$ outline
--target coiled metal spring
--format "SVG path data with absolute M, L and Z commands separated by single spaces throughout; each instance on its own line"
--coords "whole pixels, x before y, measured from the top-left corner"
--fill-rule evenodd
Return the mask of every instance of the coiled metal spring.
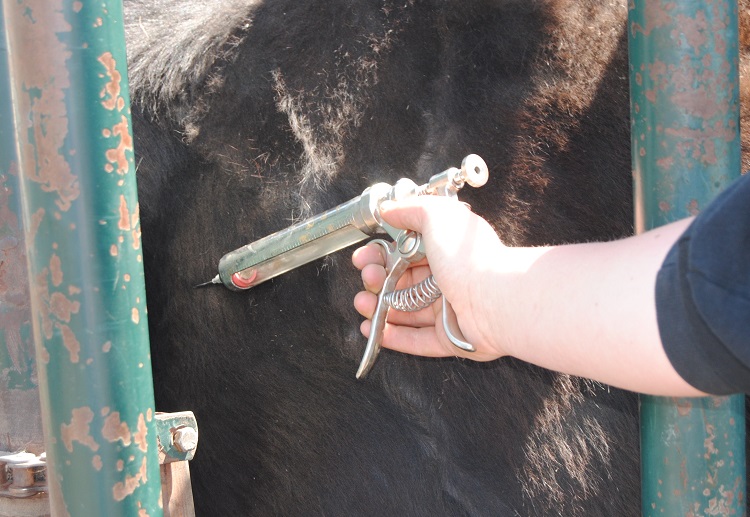
M 439 299 L 442 294 L 433 275 L 431 275 L 421 282 L 411 287 L 387 293 L 383 297 L 384 302 L 390 307 L 403 312 L 414 312 L 426 308 Z

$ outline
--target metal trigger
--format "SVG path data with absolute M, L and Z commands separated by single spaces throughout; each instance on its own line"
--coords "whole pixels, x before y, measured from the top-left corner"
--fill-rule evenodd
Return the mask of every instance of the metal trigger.
M 395 289 L 399 279 L 412 263 L 421 260 L 425 256 L 419 232 L 405 230 L 398 233 L 396 241 L 390 242 L 378 239 L 371 242 L 384 248 L 386 260 L 385 268 L 387 276 L 379 294 L 368 341 L 356 376 L 357 379 L 363 378 L 372 368 L 381 348 L 384 330 L 388 313 L 391 307 L 404 311 L 413 311 L 428 307 L 442 294 L 433 277 L 429 277 L 420 283 L 399 291 Z M 469 352 L 475 352 L 475 347 L 466 341 L 459 328 L 456 315 L 450 303 L 443 297 L 443 313 L 442 322 L 447 337 L 457 348 Z
M 423 257 L 424 253 L 416 259 L 411 258 L 421 253 L 411 254 L 410 258 L 404 258 L 395 242 L 387 242 L 381 239 L 377 239 L 371 242 L 383 247 L 386 253 L 386 270 L 387 274 L 385 282 L 379 294 L 375 312 L 372 319 L 372 324 L 367 344 L 360 365 L 356 374 L 357 379 L 363 378 L 371 369 L 380 351 L 387 316 L 390 306 L 384 301 L 384 297 L 389 293 L 394 291 L 397 283 L 412 261 L 419 260 Z M 412 233 L 419 237 L 420 234 Z

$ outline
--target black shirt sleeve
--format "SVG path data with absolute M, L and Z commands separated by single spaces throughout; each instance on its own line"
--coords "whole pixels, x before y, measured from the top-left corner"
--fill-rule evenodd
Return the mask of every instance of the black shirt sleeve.
M 674 368 L 690 384 L 701 391 L 718 395 L 743 392 L 750 393 L 750 174 L 735 181 L 698 216 L 670 250 L 657 276 L 655 293 L 658 327 L 665 351 Z

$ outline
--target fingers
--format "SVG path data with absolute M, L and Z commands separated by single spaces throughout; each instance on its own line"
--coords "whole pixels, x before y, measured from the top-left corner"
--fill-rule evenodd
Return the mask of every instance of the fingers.
M 376 244 L 372 245 L 367 245 L 359 248 L 353 252 L 352 259 L 352 263 L 357 269 L 361 270 L 369 264 L 376 264 L 382 267 L 385 267 L 385 260 L 384 251 L 382 247 Z
M 386 324 L 384 331 L 382 344 L 383 346 L 400 352 L 427 357 L 442 357 L 455 356 L 456 354 L 442 345 L 438 339 L 434 327 L 430 327 L 418 328 Z M 365 337 L 369 337 L 371 326 L 371 320 L 364 320 L 361 325 L 360 330 Z
M 419 327 L 434 326 L 435 322 L 435 315 L 432 306 L 422 310 L 413 312 L 404 312 L 391 309 L 388 313 L 387 321 L 393 324 L 406 326 Z M 377 295 L 370 292 L 363 291 L 354 296 L 354 306 L 359 314 L 368 319 L 372 319 L 377 303 Z
M 376 264 L 368 264 L 362 268 L 361 274 L 361 278 L 365 288 L 368 291 L 375 294 L 379 293 L 385 282 L 387 274 L 383 266 Z

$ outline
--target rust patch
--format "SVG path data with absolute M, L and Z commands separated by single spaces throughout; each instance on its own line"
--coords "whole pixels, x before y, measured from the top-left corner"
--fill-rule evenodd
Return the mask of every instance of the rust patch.
M 123 231 L 131 230 L 129 210 L 127 206 L 127 202 L 124 195 L 120 195 L 120 202 L 119 206 L 120 218 L 118 224 L 118 228 Z
M 637 23 L 631 24 L 631 32 L 634 37 L 639 31 L 646 36 L 650 35 L 652 30 L 668 25 L 672 22 L 671 16 L 668 11 L 672 10 L 675 6 L 674 2 L 668 2 L 663 6 L 661 1 L 648 1 L 645 5 L 645 19 L 648 20 L 647 25 L 644 27 Z
M 67 324 L 72 320 L 72 314 L 77 314 L 80 309 L 80 303 L 69 299 L 61 292 L 57 291 L 50 293 L 48 278 L 50 274 L 50 268 L 45 268 L 36 276 L 35 283 L 36 295 L 41 302 L 38 312 L 44 337 L 48 340 L 52 339 L 55 328 L 60 332 L 63 344 L 69 353 L 71 362 L 75 363 L 79 362 L 80 344 L 72 330 Z M 79 290 L 74 287 L 74 291 Z
M 134 436 L 134 441 L 142 452 L 146 453 L 148 448 L 147 437 L 147 428 L 143 414 L 141 413 L 138 418 L 137 431 Z
M 70 354 L 70 361 L 73 363 L 78 363 L 80 358 L 80 352 L 81 346 L 74 333 L 67 325 L 57 324 L 62 336 L 63 344 Z
M 126 475 L 124 481 L 116 483 L 113 488 L 113 496 L 116 501 L 121 501 L 126 497 L 132 494 L 138 486 L 147 482 L 147 462 L 145 456 L 142 460 L 141 466 L 138 472 L 133 476 Z
M 704 440 L 704 446 L 705 452 L 704 457 L 707 461 L 712 455 L 718 454 L 719 451 L 717 449 L 714 442 L 716 438 L 715 426 L 711 424 L 706 424 L 705 428 L 706 432 L 706 437 Z
M 116 245 L 114 243 L 110 248 L 110 255 L 114 257 L 118 255 L 118 249 Z
M 83 6 L 82 2 L 78 1 L 74 1 L 76 2 L 73 2 L 73 11 L 76 13 L 80 12 Z
M 700 210 L 697 199 L 693 199 L 688 203 L 687 208 L 688 212 L 691 216 L 695 216 L 699 214 Z
M 102 436 L 110 442 L 114 442 L 120 440 L 124 446 L 129 446 L 131 443 L 131 432 L 126 422 L 121 422 L 119 412 L 112 412 L 105 420 L 102 430 Z
M 98 450 L 99 446 L 90 434 L 90 424 L 93 420 L 94 414 L 90 407 L 85 406 L 72 409 L 72 415 L 70 424 L 61 424 L 61 438 L 68 452 L 73 452 L 73 442 L 76 441 L 88 447 L 95 452 Z
M 28 180 L 39 184 L 43 191 L 57 194 L 55 202 L 60 210 L 67 211 L 80 194 L 78 179 L 62 152 L 68 132 L 68 119 L 64 93 L 70 88 L 69 73 L 63 64 L 72 54 L 59 39 L 59 34 L 70 32 L 71 27 L 65 17 L 61 0 L 28 0 L 22 3 L 14 2 L 6 11 L 6 24 L 22 29 L 13 31 L 11 47 L 24 49 L 26 59 L 19 61 L 19 70 L 11 79 L 15 81 L 23 79 L 23 83 L 14 85 L 15 92 L 25 92 L 15 100 L 18 112 L 28 114 L 18 120 L 19 150 L 19 160 Z M 43 12 L 47 23 L 42 24 L 33 22 Z
M 101 470 L 103 466 L 102 460 L 100 455 L 95 455 L 92 459 L 92 464 L 93 468 L 97 471 L 101 471 Z
M 666 128 L 665 133 L 671 137 L 675 137 L 680 143 L 676 151 L 683 157 L 690 157 L 697 160 L 700 159 L 703 164 L 711 164 L 716 163 L 717 158 L 715 148 L 714 139 L 719 139 L 730 143 L 737 135 L 737 127 L 722 127 L 720 120 L 711 128 L 696 129 L 686 128 Z
M 49 303 L 49 308 L 51 313 L 59 320 L 68 323 L 70 322 L 72 314 L 77 314 L 80 309 L 80 303 L 77 301 L 71 301 L 63 294 L 59 292 L 55 292 L 50 296 Z
M 119 142 L 116 148 L 109 149 L 105 153 L 107 159 L 111 164 L 115 164 L 115 169 L 118 174 L 123 175 L 127 173 L 129 168 L 129 163 L 125 152 L 133 153 L 133 141 L 130 132 L 127 118 L 123 115 L 120 122 L 112 128 L 113 137 L 119 137 Z
M 697 10 L 694 18 L 680 14 L 675 17 L 675 25 L 680 28 L 678 32 L 676 29 L 672 32 L 672 37 L 679 38 L 681 33 L 684 36 L 689 46 L 693 47 L 695 54 L 699 53 L 699 49 L 707 43 L 708 39 L 707 35 L 708 25 L 708 21 L 706 17 L 705 12 L 701 10 Z
M 132 239 L 133 241 L 132 245 L 134 250 L 140 249 L 141 239 L 141 233 L 139 217 L 139 203 L 137 203 L 133 214 L 131 217 Z
M 123 471 L 124 467 L 124 461 L 120 459 L 116 463 L 116 468 L 119 472 Z
M 102 347 L 102 351 L 105 353 L 109 352 L 111 349 L 112 345 L 111 341 L 107 341 Z
M 105 154 L 108 162 L 105 166 L 105 172 L 110 173 L 116 170 L 118 174 L 123 175 L 129 171 L 129 163 L 125 152 L 133 153 L 133 144 L 127 118 L 123 115 L 120 122 L 111 129 L 107 128 L 103 129 L 102 133 L 105 138 L 116 137 L 120 139 L 117 147 L 107 150 Z M 122 74 L 117 69 L 117 64 L 111 53 L 106 52 L 97 59 L 105 68 L 109 81 L 100 93 L 100 97 L 104 99 L 102 103 L 103 107 L 112 111 L 122 111 L 125 107 L 126 103 L 121 91 Z
M 140 319 L 139 313 L 138 309 L 134 307 L 131 312 L 131 319 L 133 323 L 138 324 Z
M 63 273 L 61 267 L 61 261 L 58 255 L 53 253 L 50 259 L 50 266 L 51 278 L 52 282 L 55 287 L 59 287 L 63 280 Z
M 115 110 L 122 99 L 120 95 L 121 91 L 121 86 L 122 74 L 117 70 L 115 60 L 110 52 L 106 52 L 97 59 L 106 68 L 106 74 L 109 78 L 109 82 L 106 83 L 100 94 L 100 98 L 104 99 L 101 103 L 104 108 L 110 110 Z
M 31 317 L 25 247 L 23 241 L 23 232 L 16 215 L 10 208 L 9 200 L 14 191 L 6 185 L 8 177 L 0 171 L 0 335 L 4 335 L 5 346 L 13 368 L 16 372 L 27 372 L 29 368 L 29 359 L 34 357 L 33 341 L 22 338 L 22 328 L 30 324 Z M 3 381 L 4 373 L 0 371 L 0 385 Z M 10 173 L 14 174 L 15 166 L 11 165 Z M 8 231 L 7 236 L 4 230 Z
M 692 403 L 689 399 L 685 398 L 675 398 L 673 399 L 676 408 L 679 415 L 684 417 L 690 414 L 692 410 Z
M 32 242 L 34 241 L 38 230 L 45 215 L 45 211 L 43 208 L 39 208 L 31 217 L 31 223 L 28 232 L 29 237 Z
M 674 164 L 674 159 L 671 155 L 667 157 L 663 158 L 657 160 L 657 166 L 663 170 L 667 170 L 671 169 Z

